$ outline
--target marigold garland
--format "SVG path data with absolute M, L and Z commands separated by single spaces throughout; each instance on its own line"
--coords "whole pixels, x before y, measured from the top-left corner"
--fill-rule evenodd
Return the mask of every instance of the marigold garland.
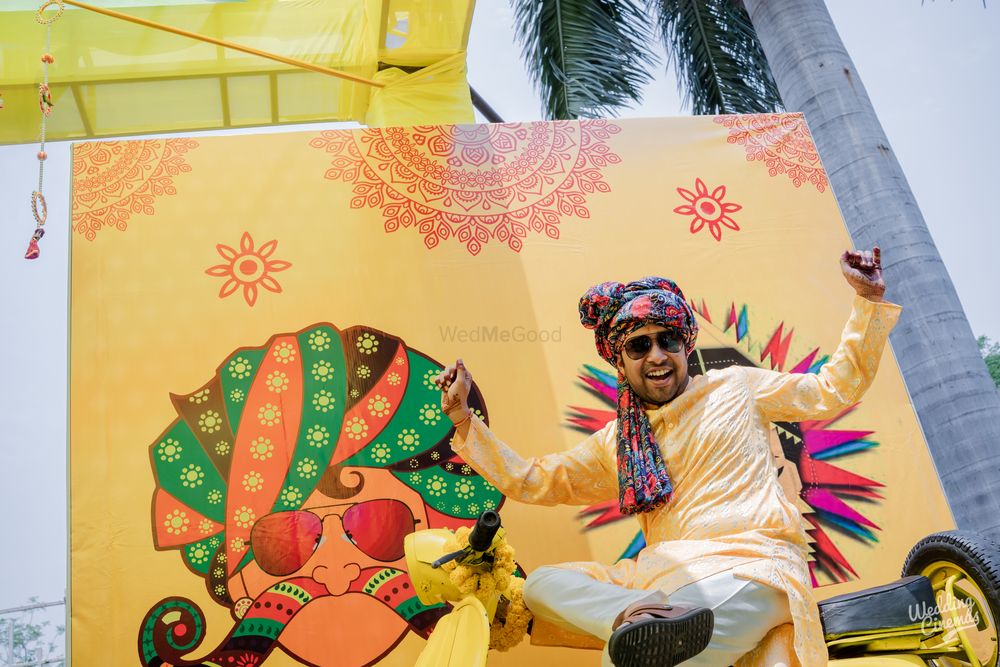
M 509 592 L 510 600 L 505 623 L 494 622 L 491 627 L 490 634 L 490 648 L 503 652 L 508 650 L 519 644 L 527 633 L 533 616 L 526 606 L 522 592 L 524 580 L 518 577 L 512 577 Z
M 495 619 L 490 629 L 490 649 L 506 651 L 520 643 L 526 633 L 532 617 L 524 602 L 522 591 L 524 580 L 513 575 L 516 568 L 515 551 L 502 536 L 500 542 L 494 551 L 494 560 L 492 570 L 485 573 L 474 566 L 461 564 L 452 561 L 442 566 L 449 574 L 451 581 L 463 595 L 475 595 L 485 606 L 497 591 L 504 591 L 509 600 L 505 621 L 501 622 Z M 445 544 L 446 551 L 457 551 L 468 546 L 471 528 L 461 526 Z

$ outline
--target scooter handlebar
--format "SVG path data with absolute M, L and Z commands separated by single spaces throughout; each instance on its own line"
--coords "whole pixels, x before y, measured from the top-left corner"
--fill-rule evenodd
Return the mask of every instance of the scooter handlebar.
M 469 545 L 474 551 L 484 552 L 489 549 L 497 532 L 501 526 L 501 521 L 499 513 L 494 510 L 487 510 L 482 513 L 477 520 L 469 536 Z

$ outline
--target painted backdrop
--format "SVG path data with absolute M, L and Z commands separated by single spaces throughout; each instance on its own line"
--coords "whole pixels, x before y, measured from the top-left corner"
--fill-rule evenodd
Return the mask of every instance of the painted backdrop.
M 850 242 L 802 116 L 789 115 L 417 127 L 80 144 L 74 147 L 72 200 L 71 407 L 71 576 L 72 656 L 79 664 L 156 665 L 185 658 L 239 665 L 410 665 L 443 609 L 419 604 L 401 558 L 401 537 L 425 526 L 460 526 L 504 499 L 449 449 L 451 430 L 429 378 L 460 355 L 476 376 L 475 406 L 501 437 L 527 456 L 569 447 L 613 417 L 613 379 L 577 319 L 577 299 L 594 282 L 662 275 L 677 280 L 700 315 L 701 337 L 690 362 L 694 373 L 734 363 L 816 373 L 835 348 L 853 295 L 839 273 L 838 255 Z M 786 493 L 797 498 L 813 538 L 813 581 L 823 597 L 894 579 L 910 546 L 924 534 L 953 525 L 895 361 L 887 350 L 877 381 L 862 402 L 832 420 L 775 424 L 771 443 Z M 544 508 L 507 503 L 502 514 L 526 570 L 556 561 L 628 557 L 643 545 L 634 523 L 611 506 Z M 525 645 L 495 659 L 496 665 L 597 664 L 597 654 Z

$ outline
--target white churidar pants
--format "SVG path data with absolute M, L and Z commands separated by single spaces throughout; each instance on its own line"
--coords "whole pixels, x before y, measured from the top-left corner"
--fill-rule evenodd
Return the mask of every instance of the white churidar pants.
M 735 578 L 728 570 L 682 587 L 668 596 L 660 591 L 637 590 L 597 581 L 582 573 L 562 568 L 545 566 L 537 569 L 527 578 L 524 588 L 525 603 L 535 616 L 574 632 L 590 634 L 606 642 L 612 634 L 612 623 L 619 613 L 632 603 L 643 601 L 671 604 L 684 607 L 704 607 L 712 610 L 715 618 L 713 637 L 704 652 L 683 663 L 683 667 L 727 667 L 752 650 L 772 627 L 792 621 L 786 595 L 780 591 L 753 581 Z M 606 646 L 602 655 L 602 666 L 612 667 Z

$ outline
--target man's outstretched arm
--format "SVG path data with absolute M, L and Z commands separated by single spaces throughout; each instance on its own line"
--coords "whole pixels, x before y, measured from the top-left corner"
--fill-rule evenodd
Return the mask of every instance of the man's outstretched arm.
M 818 374 L 782 373 L 755 368 L 746 368 L 749 385 L 763 418 L 768 421 L 797 421 L 805 419 L 830 417 L 858 401 L 873 381 L 890 332 L 895 325 L 901 312 L 900 306 L 884 301 L 885 285 L 882 273 L 878 247 L 869 252 L 845 252 L 841 258 L 841 268 L 846 280 L 856 291 L 851 315 L 846 325 L 838 348 Z
M 467 400 L 472 383 L 471 375 L 459 359 L 456 364 L 445 369 L 438 377 L 437 384 L 442 390 L 442 407 L 457 429 L 451 448 L 476 470 L 511 499 L 531 504 L 550 505 L 562 504 L 583 505 L 615 499 L 618 495 L 616 472 L 608 456 L 609 447 L 607 438 L 613 437 L 614 421 L 572 449 L 539 457 L 523 458 L 494 435 L 490 429 L 469 410 Z

